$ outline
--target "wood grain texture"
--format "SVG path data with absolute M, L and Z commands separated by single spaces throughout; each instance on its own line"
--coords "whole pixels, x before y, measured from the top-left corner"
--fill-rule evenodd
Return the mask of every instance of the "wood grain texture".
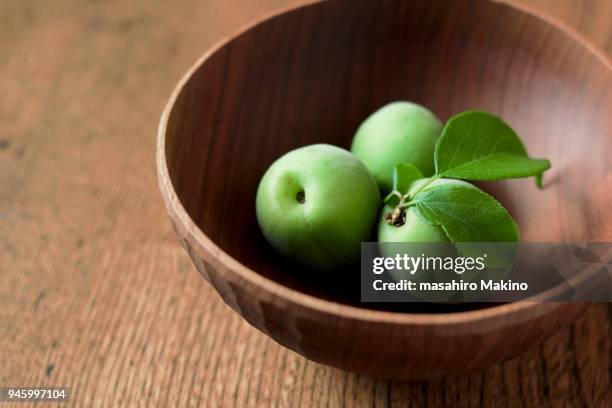
M 580 321 L 519 358 L 469 376 L 425 382 L 388 382 L 350 374 L 314 363 L 281 347 L 248 325 L 227 307 L 193 269 L 189 259 L 176 240 L 158 193 L 154 165 L 155 135 L 159 114 L 176 80 L 206 48 L 258 15 L 288 4 L 284 1 L 186 1 L 173 6 L 163 1 L 104 2 L 54 1 L 52 5 L 33 1 L 6 0 L 0 3 L 0 200 L 0 385 L 51 385 L 72 387 L 72 406 L 311 406 L 605 406 L 610 400 L 610 322 L 612 311 L 609 305 L 595 305 Z M 580 29 L 601 46 L 611 52 L 610 1 L 571 0 L 534 2 L 537 7 L 545 7 Z

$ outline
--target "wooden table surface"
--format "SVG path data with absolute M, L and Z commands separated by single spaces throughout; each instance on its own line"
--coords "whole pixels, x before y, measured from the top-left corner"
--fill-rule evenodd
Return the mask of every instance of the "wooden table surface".
M 156 129 L 160 113 L 176 81 L 205 49 L 253 18 L 289 3 L 285 0 L 259 0 L 156 1 L 1 0 L 0 13 L 0 386 L 67 386 L 72 390 L 71 406 L 469 406 L 605 406 L 610 400 L 612 309 L 609 303 L 596 305 L 574 325 L 519 358 L 472 375 L 427 382 L 391 382 L 355 375 L 314 363 L 282 347 L 254 329 L 228 308 L 196 272 L 168 222 L 157 186 L 154 159 Z M 530 1 L 569 23 L 611 55 L 612 51 L 612 0 Z

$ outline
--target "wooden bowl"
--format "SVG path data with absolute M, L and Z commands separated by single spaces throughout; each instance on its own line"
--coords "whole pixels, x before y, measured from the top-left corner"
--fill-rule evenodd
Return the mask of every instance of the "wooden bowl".
M 610 170 L 612 123 L 612 73 L 609 61 L 574 32 L 547 17 L 514 6 L 481 0 L 407 1 L 340 0 L 305 5 L 257 22 L 205 53 L 177 86 L 160 121 L 157 158 L 160 188 L 178 236 L 202 276 L 218 291 L 223 300 L 255 327 L 279 343 L 315 361 L 348 370 L 388 378 L 424 378 L 469 372 L 518 355 L 574 321 L 589 305 L 585 303 L 524 303 L 448 307 L 417 304 L 359 304 L 359 270 L 324 277 L 301 272 L 284 261 L 266 244 L 255 220 L 254 197 L 260 177 L 272 162 L 288 150 L 320 141 L 347 147 L 359 123 L 377 108 L 393 100 L 412 100 L 429 107 L 443 119 L 468 108 L 486 109 L 503 117 L 522 135 L 532 156 L 551 158 L 553 168 L 545 175 L 545 188 L 538 192 L 531 179 L 502 182 L 485 186 L 507 206 L 521 227 L 524 242 L 612 241 Z

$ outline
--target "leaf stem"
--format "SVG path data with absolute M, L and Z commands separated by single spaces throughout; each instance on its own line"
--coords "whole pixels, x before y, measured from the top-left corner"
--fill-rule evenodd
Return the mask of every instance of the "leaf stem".
M 393 192 L 389 194 L 389 196 L 393 195 L 397 197 L 398 197 L 399 200 L 402 200 L 403 199 L 403 195 L 399 192 L 396 190 L 393 191 Z
M 412 198 L 422 191 L 433 182 L 438 179 L 441 178 L 441 175 L 434 175 L 426 182 L 422 185 L 412 194 L 407 198 Z
M 412 201 L 411 199 L 411 201 L 404 203 L 402 203 L 398 204 L 398 208 L 403 209 L 404 209 L 416 204 L 416 201 Z

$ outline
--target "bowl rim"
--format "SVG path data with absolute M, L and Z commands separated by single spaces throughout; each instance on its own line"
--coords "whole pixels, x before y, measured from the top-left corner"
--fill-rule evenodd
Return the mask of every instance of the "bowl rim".
M 178 97 L 195 72 L 212 56 L 222 48 L 248 31 L 272 19 L 287 13 L 319 3 L 326 0 L 303 0 L 272 10 L 256 17 L 231 34 L 226 35 L 216 42 L 193 63 L 174 88 L 166 104 L 160 120 L 157 135 L 156 163 L 159 187 L 169 215 L 182 223 L 186 231 L 185 239 L 191 244 L 199 247 L 212 254 L 230 271 L 268 294 L 317 312 L 354 320 L 364 320 L 382 323 L 403 325 L 414 324 L 431 326 L 468 323 L 497 318 L 501 316 L 519 312 L 531 311 L 538 306 L 543 306 L 545 302 L 528 300 L 467 311 L 436 313 L 410 313 L 375 310 L 341 303 L 317 297 L 283 285 L 254 271 L 235 259 L 216 244 L 200 229 L 185 209 L 177 195 L 169 175 L 166 158 L 166 129 L 170 115 Z M 567 23 L 530 5 L 520 3 L 516 0 L 486 0 L 500 6 L 514 9 L 522 13 L 530 15 L 564 34 L 571 40 L 588 50 L 605 66 L 612 72 L 612 59 L 599 47 Z M 547 303 L 554 308 L 562 303 Z

